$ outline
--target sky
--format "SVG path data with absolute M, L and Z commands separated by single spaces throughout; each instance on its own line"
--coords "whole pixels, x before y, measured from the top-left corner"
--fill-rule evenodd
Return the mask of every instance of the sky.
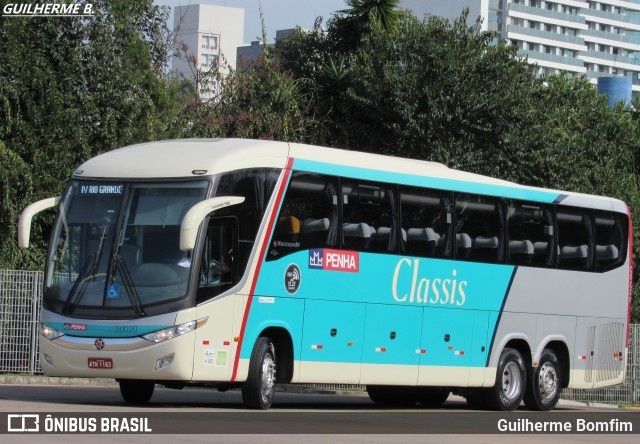
M 347 8 L 345 0 L 261 0 L 269 43 L 274 42 L 276 30 L 295 28 L 298 25 L 305 29 L 312 29 L 317 16 L 323 16 L 323 26 L 335 11 L 342 10 Z M 190 4 L 208 4 L 241 8 L 245 9 L 244 43 L 248 44 L 252 41 L 261 40 L 262 33 L 261 29 L 258 0 L 154 0 L 154 4 L 168 6 L 172 8 L 176 6 L 186 6 Z M 173 24 L 173 15 L 169 24 Z

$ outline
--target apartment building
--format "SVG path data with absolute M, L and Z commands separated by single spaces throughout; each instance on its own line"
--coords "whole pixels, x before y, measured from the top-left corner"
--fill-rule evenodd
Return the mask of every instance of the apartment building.
M 236 69 L 237 48 L 243 45 L 244 19 L 244 9 L 204 4 L 191 4 L 174 8 L 174 31 L 176 43 L 175 54 L 172 58 L 172 72 L 176 75 L 194 82 L 200 98 L 205 101 L 214 98 L 219 86 L 212 75 L 213 70 L 225 76 L 231 69 Z
M 628 77 L 621 83 L 628 84 L 630 79 L 631 87 L 634 92 L 640 91 L 640 0 L 601 0 L 595 1 L 573 0 L 406 0 L 401 2 L 402 6 L 412 10 L 419 18 L 427 14 L 444 16 L 452 20 L 459 16 L 464 7 L 469 7 L 469 24 L 473 24 L 478 16 L 483 18 L 482 30 L 496 31 L 498 38 L 507 40 L 518 47 L 520 53 L 527 56 L 529 61 L 538 65 L 540 74 L 555 74 L 561 72 L 587 76 L 595 85 L 600 77 Z

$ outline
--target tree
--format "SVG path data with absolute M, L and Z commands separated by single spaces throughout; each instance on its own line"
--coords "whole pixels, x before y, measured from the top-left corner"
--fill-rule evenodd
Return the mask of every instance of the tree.
M 249 65 L 242 71 L 235 72 L 228 76 L 220 78 L 221 92 L 216 101 L 205 106 L 199 106 L 194 116 L 189 135 L 199 137 L 232 137 L 294 141 L 303 140 L 308 122 L 303 109 L 304 103 L 299 85 L 302 81 L 297 81 L 280 69 L 277 63 L 262 58 L 256 62 Z
M 400 21 L 400 12 L 398 8 L 399 0 L 345 0 L 349 8 L 339 11 L 335 16 L 330 31 L 335 37 L 338 51 L 350 51 L 357 48 L 362 38 L 374 32 L 378 28 L 388 35 L 395 35 L 398 29 L 398 25 Z
M 161 78 L 166 60 L 168 37 L 165 22 L 169 11 L 153 5 L 151 0 L 136 2 L 92 1 L 94 17 L 0 17 L 0 103 L 0 139 L 5 143 L 4 158 L 10 160 L 17 174 L 26 174 L 30 191 L 20 199 L 20 182 L 7 181 L 1 195 L 9 197 L 3 201 L 5 214 L 14 217 L 30 202 L 42 198 L 61 194 L 73 171 L 86 159 L 102 152 L 126 145 L 181 134 L 175 124 L 180 122 L 180 105 L 174 98 L 179 92 L 177 86 Z M 44 245 L 53 216 L 44 215 L 37 218 L 33 233 L 35 247 Z M 11 268 L 19 266 L 41 268 L 43 263 L 24 263 L 5 257 L 0 266 Z M 8 251 L 12 251 L 15 240 L 14 224 L 3 240 Z
M 0 268 L 14 268 L 43 261 L 43 245 L 38 245 L 42 248 L 26 251 L 20 251 L 17 246 L 17 226 L 23 202 L 33 196 L 32 178 L 27 164 L 15 153 L 9 149 L 0 141 L 0 190 Z

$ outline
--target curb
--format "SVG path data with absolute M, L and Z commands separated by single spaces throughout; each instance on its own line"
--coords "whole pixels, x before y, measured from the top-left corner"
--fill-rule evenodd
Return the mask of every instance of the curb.
M 561 406 L 580 406 L 585 407 L 583 406 L 598 408 L 618 409 L 619 407 L 618 405 L 601 403 L 593 402 L 582 402 L 564 399 L 560 399 L 558 405 Z
M 51 385 L 84 386 L 117 386 L 115 379 L 107 378 L 80 378 L 58 377 L 37 376 L 21 375 L 0 375 L 0 384 L 33 385 Z

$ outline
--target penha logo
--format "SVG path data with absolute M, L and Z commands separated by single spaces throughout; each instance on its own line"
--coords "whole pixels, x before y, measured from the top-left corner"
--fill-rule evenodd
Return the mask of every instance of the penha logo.
M 87 331 L 87 324 L 68 323 L 64 323 L 64 330 L 79 331 Z
M 328 249 L 311 249 L 309 252 L 309 261 L 308 266 L 312 269 L 317 269 L 335 271 L 359 273 L 359 252 Z

